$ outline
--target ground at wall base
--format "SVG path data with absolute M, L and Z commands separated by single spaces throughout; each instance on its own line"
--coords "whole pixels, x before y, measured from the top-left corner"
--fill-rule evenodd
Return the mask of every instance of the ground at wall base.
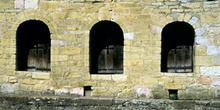
M 98 97 L 89 97 L 61 96 L 0 96 L 0 110 L 54 110 L 184 110 L 220 110 L 220 100 L 179 100 L 159 99 L 142 99 L 120 98 Z

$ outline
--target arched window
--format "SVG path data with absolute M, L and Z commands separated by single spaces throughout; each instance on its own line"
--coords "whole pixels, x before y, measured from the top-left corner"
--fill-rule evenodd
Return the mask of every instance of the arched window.
M 191 25 L 185 22 L 174 22 L 169 24 L 168 24 L 163 28 L 162 33 L 162 43 L 161 62 L 161 72 L 181 73 L 192 72 L 193 72 L 193 47 L 195 34 L 194 29 Z
M 46 24 L 41 21 L 35 20 L 29 20 L 20 24 L 17 30 L 16 37 L 16 70 L 21 71 L 42 71 L 46 72 L 50 71 L 50 41 L 51 43 L 50 37 L 50 33 L 49 29 Z
M 123 47 L 124 41 L 123 32 L 119 25 L 114 22 L 110 21 L 100 21 L 93 26 L 90 31 L 90 73 L 93 74 L 112 74 L 123 73 Z

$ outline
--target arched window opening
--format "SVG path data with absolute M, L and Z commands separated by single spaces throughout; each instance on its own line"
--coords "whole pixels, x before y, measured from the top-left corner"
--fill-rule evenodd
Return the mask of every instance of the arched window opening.
M 123 32 L 119 25 L 114 22 L 110 21 L 100 21 L 93 26 L 90 31 L 90 73 L 93 74 L 118 74 L 123 73 L 123 47 L 124 41 Z
M 185 22 L 174 22 L 169 24 L 168 24 L 163 28 L 162 33 L 162 43 L 161 62 L 161 72 L 180 73 L 194 72 L 193 71 L 193 47 L 195 34 L 194 29 L 191 25 Z
M 29 20 L 20 24 L 17 30 L 16 37 L 16 70 L 21 71 L 32 71 L 49 72 L 50 70 L 50 41 L 51 43 L 50 37 L 50 33 L 49 29 L 46 24 L 41 21 L 37 20 Z

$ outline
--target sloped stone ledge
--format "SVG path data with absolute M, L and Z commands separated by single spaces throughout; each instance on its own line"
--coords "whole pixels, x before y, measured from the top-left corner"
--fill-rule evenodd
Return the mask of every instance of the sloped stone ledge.
M 9 109 L 12 110 L 16 109 L 29 110 L 36 110 L 34 109 L 42 110 L 46 109 L 57 110 L 113 110 L 117 109 L 124 110 L 139 110 L 137 109 L 146 110 L 152 109 L 159 110 L 173 110 L 190 109 L 194 110 L 205 109 L 219 110 L 220 108 L 220 100 L 180 100 L 158 99 L 136 99 L 120 98 L 98 97 L 77 97 L 57 96 L 0 96 L 0 108 L 1 110 L 5 110 Z

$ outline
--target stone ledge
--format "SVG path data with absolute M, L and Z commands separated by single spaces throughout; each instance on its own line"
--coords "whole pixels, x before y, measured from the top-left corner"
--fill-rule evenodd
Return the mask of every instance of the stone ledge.
M 158 99 L 134 99 L 122 98 L 100 97 L 77 97 L 57 96 L 0 96 L 0 109 L 6 109 L 4 108 L 13 109 L 23 109 L 27 110 L 27 108 L 38 109 L 56 109 L 60 108 L 65 109 L 75 109 L 79 110 L 90 109 L 121 109 L 131 110 L 136 109 L 172 109 L 170 110 L 177 109 L 208 109 L 220 109 L 220 100 L 180 100 Z

